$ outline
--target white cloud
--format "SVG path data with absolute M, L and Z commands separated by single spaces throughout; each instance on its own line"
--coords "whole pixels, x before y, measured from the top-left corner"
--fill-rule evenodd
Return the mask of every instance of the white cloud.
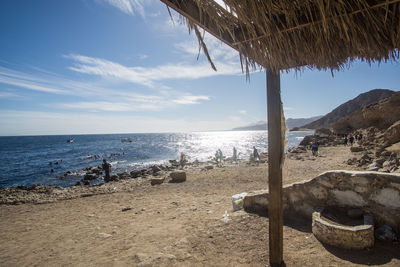
M 121 11 L 129 15 L 135 15 L 133 14 L 138 13 L 143 17 L 145 17 L 144 5 L 145 1 L 143 0 L 105 0 L 105 2 L 117 8 Z
M 231 64 L 236 66 L 240 69 L 239 55 L 237 51 L 230 47 L 211 35 L 206 33 L 204 37 L 204 42 L 206 43 L 208 51 L 212 59 L 218 62 L 228 61 L 230 65 Z M 198 42 L 196 38 L 191 38 L 190 40 L 176 44 L 175 47 L 179 49 L 179 52 L 184 52 L 192 56 L 197 56 L 199 51 Z M 218 65 L 217 68 L 218 70 Z
M 246 115 L 247 113 L 247 111 L 245 110 L 239 110 L 238 112 L 243 115 Z
M 0 67 L 0 83 L 24 88 L 36 91 L 39 91 L 49 93 L 62 94 L 66 92 L 56 86 L 47 83 L 42 80 L 30 75 L 16 71 L 11 70 L 6 68 Z
M 231 62 L 225 62 L 221 61 L 216 63 L 218 67 L 218 71 L 216 72 L 212 70 L 208 62 L 202 62 L 196 65 L 184 63 L 168 64 L 151 67 L 140 67 L 136 66 L 132 67 L 125 66 L 105 59 L 97 58 L 74 54 L 64 56 L 74 61 L 73 65 L 68 68 L 71 70 L 77 72 L 99 76 L 106 79 L 117 79 L 121 81 L 129 82 L 138 84 L 153 88 L 155 86 L 154 82 L 172 79 L 196 79 L 220 75 L 238 75 L 242 73 L 239 64 L 235 64 Z
M 201 103 L 198 101 L 203 100 L 207 101 L 211 98 L 208 96 L 202 96 L 184 95 L 186 96 L 179 97 L 179 98 L 172 101 L 173 102 L 178 104 L 182 104 L 186 105 L 191 104 L 197 104 Z
M 20 95 L 14 93 L 8 92 L 0 92 L 0 98 L 11 98 L 20 97 Z
M 110 112 L 139 111 L 160 110 L 181 105 L 199 104 L 202 101 L 208 101 L 211 97 L 202 95 L 196 95 L 186 94 L 182 96 L 182 92 L 172 90 L 167 86 L 160 86 L 160 89 L 154 94 L 141 94 L 129 89 L 118 89 L 118 86 L 124 85 L 124 79 L 109 84 L 104 81 L 96 81 L 78 82 L 74 80 L 63 78 L 57 75 L 49 74 L 45 70 L 34 74 L 19 72 L 5 68 L 0 67 L 0 83 L 11 85 L 24 89 L 39 91 L 43 93 L 69 95 L 79 97 L 83 101 L 57 103 L 53 101 L 49 104 L 43 104 L 50 108 L 55 107 L 67 109 L 84 110 L 91 112 L 107 111 Z M 0 98 L 6 98 L 18 96 L 14 93 L 9 91 L 0 92 Z M 22 92 L 19 92 L 20 97 Z

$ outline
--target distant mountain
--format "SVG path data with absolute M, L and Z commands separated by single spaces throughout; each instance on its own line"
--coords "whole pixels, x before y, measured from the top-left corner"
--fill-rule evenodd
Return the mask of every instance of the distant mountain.
M 317 116 L 309 118 L 297 118 L 299 119 L 288 118 L 286 121 L 286 125 L 288 129 L 292 129 L 296 127 L 299 127 L 306 124 L 310 123 L 319 119 L 323 117 L 322 114 L 321 116 Z
M 244 131 L 261 130 L 267 130 L 267 123 L 262 121 L 259 121 L 259 122 L 246 126 L 234 128 L 233 127 L 232 131 Z
M 316 117 L 306 118 L 297 118 L 299 119 L 288 118 L 286 121 L 286 125 L 288 129 L 290 129 L 306 124 L 304 123 L 309 123 L 318 119 L 322 117 L 323 116 L 314 116 Z M 261 130 L 267 130 L 267 123 L 262 121 L 255 123 L 247 126 L 234 128 L 233 131 L 242 131 Z
M 356 111 L 366 106 L 380 101 L 393 95 L 395 92 L 391 90 L 383 89 L 375 89 L 362 94 L 361 94 L 355 98 L 339 106 L 321 118 L 313 122 L 301 126 L 301 128 L 315 129 L 320 128 L 330 128 L 332 123 L 334 123 Z

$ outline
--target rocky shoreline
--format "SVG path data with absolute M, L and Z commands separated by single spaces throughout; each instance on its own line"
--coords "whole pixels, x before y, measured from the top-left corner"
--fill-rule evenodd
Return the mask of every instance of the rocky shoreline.
M 182 182 L 186 180 L 186 171 L 194 170 L 201 171 L 208 171 L 217 168 L 224 168 L 227 166 L 233 165 L 229 157 L 222 167 L 218 167 L 216 163 L 212 161 L 204 162 L 195 161 L 186 163 L 183 169 L 176 160 L 169 160 L 170 165 L 154 165 L 147 168 L 114 174 L 109 182 L 103 182 L 95 184 L 89 182 L 96 180 L 103 179 L 102 175 L 103 173 L 101 166 L 88 167 L 84 169 L 86 172 L 83 176 L 80 182 L 73 186 L 65 187 L 45 185 L 20 186 L 4 188 L 0 188 L 0 204 L 14 205 L 28 203 L 40 204 L 58 201 L 103 194 L 110 194 L 118 192 L 130 192 L 135 190 L 139 187 L 160 184 L 166 182 L 174 183 L 175 182 Z M 254 159 L 247 160 L 239 160 L 238 164 L 255 165 Z M 267 163 L 267 153 L 261 153 L 259 163 Z
M 184 172 L 192 170 L 203 171 L 208 171 L 218 167 L 216 163 L 212 161 L 204 162 L 187 162 L 182 170 L 177 160 L 169 160 L 170 165 L 154 165 L 147 168 L 120 173 L 115 174 L 111 176 L 111 181 L 107 183 L 101 182 L 94 185 L 90 182 L 102 180 L 103 171 L 101 166 L 94 166 L 85 168 L 85 173 L 80 181 L 75 186 L 67 187 L 39 185 L 10 187 L 11 188 L 0 188 L 0 204 L 47 203 L 56 201 L 103 194 L 111 194 L 117 192 L 128 192 L 133 191 L 140 187 L 159 184 L 172 181 L 174 176 L 180 176 L 179 172 Z M 396 135 L 399 127 L 392 127 L 385 131 L 381 131 L 376 128 L 372 127 L 362 130 L 358 130 L 352 134 L 363 134 L 363 139 L 348 148 L 352 153 L 350 157 L 344 160 L 346 164 L 357 169 L 362 170 L 398 173 L 400 172 L 400 149 L 391 149 L 391 147 L 395 147 L 399 144 L 394 143 L 397 139 Z M 343 137 L 334 134 L 328 129 L 317 129 L 313 135 L 306 136 L 297 147 L 289 148 L 287 155 L 287 159 L 298 160 L 316 160 L 316 158 L 308 155 L 312 140 L 317 140 L 320 146 L 328 148 L 338 146 L 343 146 Z M 240 160 L 238 165 L 255 165 L 254 159 L 250 158 L 249 160 Z M 260 163 L 265 165 L 268 156 L 267 153 L 261 153 Z M 228 166 L 235 166 L 230 158 L 225 159 L 225 165 L 222 169 Z

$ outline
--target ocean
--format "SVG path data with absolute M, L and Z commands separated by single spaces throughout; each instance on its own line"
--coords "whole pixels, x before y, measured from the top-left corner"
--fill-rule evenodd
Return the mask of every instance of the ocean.
M 204 162 L 213 159 L 216 149 L 221 149 L 224 156 L 231 157 L 234 145 L 239 153 L 239 159 L 248 159 L 254 145 L 261 152 L 267 152 L 267 131 L 223 131 L 220 132 L 168 133 L 133 134 L 70 135 L 46 136 L 28 136 L 0 137 L 0 187 L 28 186 L 36 184 L 53 185 L 64 187 L 73 186 L 81 177 L 85 173 L 83 169 L 87 167 L 100 165 L 103 158 L 112 164 L 112 173 L 128 172 L 158 164 L 168 164 L 170 159 L 179 159 L 180 152 L 185 153 L 188 161 L 198 160 Z M 297 146 L 304 136 L 313 133 L 304 131 L 302 132 L 287 132 L 288 147 Z M 72 173 L 63 179 L 61 178 L 68 171 Z M 73 142 L 66 141 L 73 138 Z

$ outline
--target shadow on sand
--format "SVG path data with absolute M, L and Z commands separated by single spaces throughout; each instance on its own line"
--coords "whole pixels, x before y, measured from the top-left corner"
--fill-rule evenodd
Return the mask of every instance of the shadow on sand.
M 394 259 L 400 259 L 400 244 L 398 243 L 385 242 L 380 240 L 375 239 L 375 243 L 373 248 L 365 250 L 349 250 L 335 247 L 321 243 L 326 250 L 337 257 L 344 260 L 355 264 L 370 265 L 382 265 L 390 262 Z M 302 232 L 308 233 L 312 233 L 312 223 L 311 219 L 308 219 L 298 215 L 291 213 L 285 213 L 283 217 L 283 224 L 288 227 L 295 229 Z M 269 218 L 267 210 L 261 214 L 258 212 L 255 214 Z
M 366 250 L 349 250 L 338 248 L 328 245 L 323 244 L 324 248 L 331 253 L 337 257 L 355 264 L 370 265 L 381 265 L 389 262 L 393 259 L 400 259 L 400 247 L 398 243 L 396 244 L 389 242 L 384 242 L 379 240 L 375 240 L 375 243 L 373 248 Z

